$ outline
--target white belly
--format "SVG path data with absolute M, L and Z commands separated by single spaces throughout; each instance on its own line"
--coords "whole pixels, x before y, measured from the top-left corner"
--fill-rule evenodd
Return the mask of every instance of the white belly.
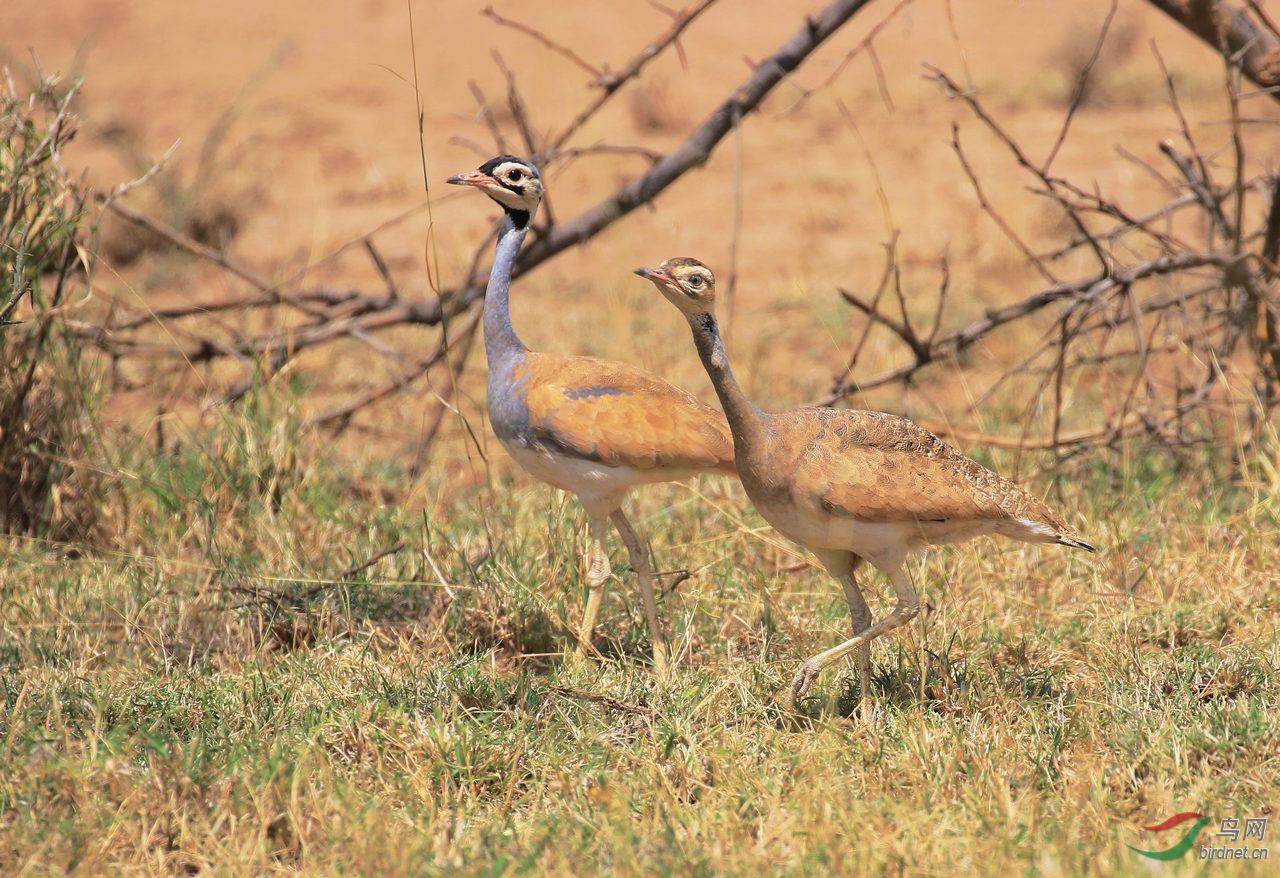
M 823 512 L 805 512 L 789 505 L 770 508 L 768 504 L 756 503 L 757 509 L 776 529 L 791 539 L 813 549 L 839 550 L 848 551 L 863 557 L 882 570 L 897 567 L 910 555 L 923 550 L 925 546 L 962 542 L 984 534 L 1004 532 L 1000 522 L 981 520 L 935 522 L 867 522 Z M 1022 539 L 1029 539 L 1024 535 L 1007 533 Z
M 661 468 L 643 470 L 626 466 L 614 466 L 513 443 L 502 443 L 512 457 L 524 470 L 537 479 L 562 490 L 573 492 L 579 497 L 588 514 L 602 517 L 619 508 L 626 493 L 633 485 L 665 481 L 678 481 L 691 477 L 696 472 Z

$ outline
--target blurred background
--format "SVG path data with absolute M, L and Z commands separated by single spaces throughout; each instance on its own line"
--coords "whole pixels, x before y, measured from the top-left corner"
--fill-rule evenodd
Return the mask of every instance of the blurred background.
M 618 357 L 642 364 L 706 397 L 711 396 L 679 318 L 629 271 L 674 255 L 695 255 L 736 280 L 731 332 L 739 376 L 764 405 L 789 406 L 827 397 L 866 329 L 866 317 L 840 299 L 839 286 L 868 301 L 882 279 L 891 239 L 908 312 L 926 327 L 933 319 L 945 256 L 950 277 L 942 329 L 953 329 L 1047 284 L 984 210 L 951 142 L 955 123 L 973 173 L 993 207 L 1037 252 L 1059 247 L 1075 232 L 1056 203 L 1035 194 L 1005 146 L 926 74 L 932 64 L 975 95 L 1031 157 L 1047 156 L 1070 107 L 1075 115 L 1052 172 L 1122 203 L 1136 216 L 1171 199 L 1170 166 L 1158 145 L 1179 132 L 1157 53 L 1169 67 L 1203 155 L 1222 159 L 1231 131 L 1221 57 L 1147 3 L 1130 0 L 1117 5 L 1083 95 L 1075 92 L 1111 8 L 1107 3 L 1001 2 L 870 4 L 820 48 L 696 168 L 650 204 L 516 282 L 514 320 L 531 347 Z M 527 2 L 430 4 L 320 2 L 301 6 L 237 2 L 182 10 L 161 2 L 18 2 L 0 11 L 0 55 L 18 81 L 55 73 L 85 80 L 75 104 L 81 131 L 64 151 L 66 165 L 99 190 L 136 177 L 177 144 L 156 174 L 120 201 L 292 289 L 325 288 L 381 293 L 387 282 L 361 243 L 370 239 L 403 298 L 432 301 L 426 254 L 436 261 L 436 289 L 459 286 L 496 218 L 490 202 L 439 184 L 498 151 L 528 152 L 508 99 L 511 75 L 533 138 L 544 147 L 600 94 L 599 77 L 618 71 L 672 26 L 674 12 L 647 0 L 601 4 Z M 573 217 L 650 167 L 646 155 L 670 151 L 798 27 L 797 6 L 711 3 L 669 48 L 620 89 L 547 163 L 549 210 L 558 222 Z M 129 313 L 225 298 L 246 290 L 241 279 L 110 213 L 105 216 L 89 314 Z M 1035 405 L 1031 387 L 987 400 L 981 394 L 1052 324 L 1033 320 L 1027 335 L 999 333 L 972 349 L 967 371 L 926 369 L 913 386 L 891 385 L 854 402 L 973 427 L 975 400 L 1009 433 Z M 390 380 L 438 343 L 434 326 L 380 332 L 380 347 L 349 339 L 291 360 L 286 371 L 306 389 L 305 408 L 320 412 Z M 160 358 L 120 358 L 107 414 L 154 433 L 157 418 L 186 418 L 254 371 L 251 361 L 196 368 Z M 435 368 L 411 389 L 358 412 L 340 442 L 411 454 L 450 376 Z M 288 314 L 228 311 L 207 320 L 149 324 L 157 341 L 237 334 L 288 325 Z M 852 376 L 859 378 L 899 366 L 910 353 L 892 333 L 872 326 Z M 1251 168 L 1274 157 L 1274 104 L 1248 101 Z M 469 416 L 482 408 L 480 368 L 467 370 L 458 399 Z M 465 431 L 458 421 L 440 428 L 441 467 L 458 458 Z M 1085 261 L 1060 263 L 1063 280 L 1085 274 Z M 847 57 L 877 27 L 872 50 Z M 552 50 L 528 28 L 568 51 Z

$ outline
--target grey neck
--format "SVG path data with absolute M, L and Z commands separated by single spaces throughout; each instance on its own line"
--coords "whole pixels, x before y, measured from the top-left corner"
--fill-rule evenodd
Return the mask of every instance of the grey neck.
M 753 449 L 763 439 L 765 415 L 750 400 L 741 389 L 732 371 L 714 315 L 706 313 L 690 317 L 690 325 L 699 355 L 716 391 L 734 436 L 736 449 L 739 454 Z
M 517 256 L 528 229 L 529 212 L 507 210 L 499 230 L 494 261 L 490 272 L 484 304 L 483 325 L 487 358 L 491 374 L 496 365 L 528 351 L 517 335 L 511 320 L 509 305 L 510 284 Z

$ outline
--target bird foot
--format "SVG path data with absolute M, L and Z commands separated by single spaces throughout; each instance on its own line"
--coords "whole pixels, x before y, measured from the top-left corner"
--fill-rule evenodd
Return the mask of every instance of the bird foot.
M 811 661 L 806 661 L 794 677 L 792 687 L 792 707 L 796 707 L 817 678 L 821 669 Z

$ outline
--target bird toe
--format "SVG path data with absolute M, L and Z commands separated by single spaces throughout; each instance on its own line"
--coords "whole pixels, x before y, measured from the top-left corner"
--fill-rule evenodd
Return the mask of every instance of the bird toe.
M 809 690 L 819 674 L 819 668 L 810 661 L 806 661 L 801 667 L 793 679 L 792 692 L 792 700 L 793 706 L 797 704 Z

